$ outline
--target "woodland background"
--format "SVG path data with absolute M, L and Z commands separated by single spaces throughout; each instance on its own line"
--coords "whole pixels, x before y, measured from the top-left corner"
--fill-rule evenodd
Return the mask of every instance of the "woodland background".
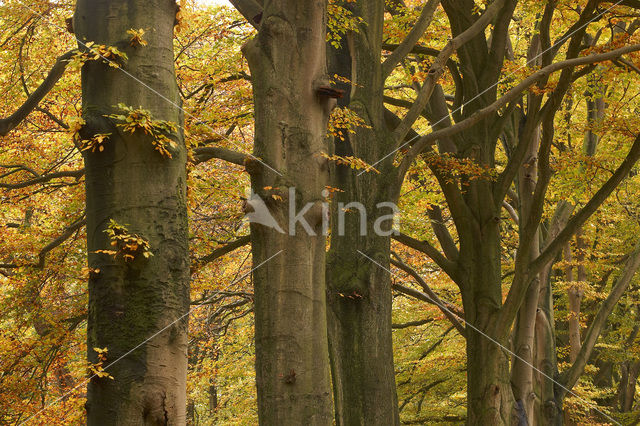
M 100 366 L 86 362 L 87 269 L 85 241 L 83 159 L 73 140 L 81 110 L 80 63 L 74 63 L 36 109 L 21 125 L 0 139 L 0 424 L 83 424 L 86 373 L 100 371 Z M 212 145 L 250 153 L 253 145 L 253 111 L 251 79 L 241 48 L 256 32 L 235 10 L 183 0 L 174 45 L 177 77 L 184 108 L 186 144 L 192 150 L 188 166 L 188 200 L 192 270 L 189 335 L 188 413 L 190 424 L 257 424 L 253 332 L 253 291 L 250 271 L 252 263 L 243 203 L 251 184 L 244 168 L 196 152 L 194 148 Z M 459 289 L 431 258 L 396 241 L 391 250 L 411 268 L 393 268 L 393 337 L 396 380 L 401 421 L 405 424 L 457 424 L 466 420 L 466 365 L 465 340 L 427 294 L 426 288 L 457 307 L 463 305 Z M 582 206 L 614 172 L 638 132 L 640 54 L 630 54 L 626 64 L 604 63 L 573 83 L 553 124 L 556 130 L 550 157 L 553 174 L 544 202 L 547 207 L 566 201 Z M 574 318 L 583 336 L 640 236 L 640 179 L 635 168 L 556 258 L 551 272 L 559 371 L 571 365 L 569 324 Z M 635 389 L 640 366 L 640 281 L 635 278 L 614 309 L 581 377 L 564 403 L 566 422 L 578 424 L 607 424 L 601 411 L 625 424 L 638 424 L 640 415 Z M 26 9 L 20 1 L 8 0 L 0 2 L 0 116 L 8 116 L 40 84 L 57 57 L 76 47 L 75 38 L 67 31 L 65 21 L 73 12 L 74 2 L 32 0 Z M 437 245 L 437 239 L 424 214 L 437 206 L 442 207 L 445 225 L 456 235 L 435 178 L 422 159 L 412 165 L 400 199 L 402 232 Z M 511 58 L 504 62 L 501 92 L 533 72 L 526 65 L 526 50 L 545 2 L 526 1 L 519 5 L 511 36 Z M 396 69 L 384 88 L 392 111 L 402 111 L 403 102 L 415 98 L 415 83 L 423 81 L 429 56 L 416 56 L 412 62 Z M 611 29 L 619 22 L 630 23 L 639 16 L 636 10 L 619 6 L 589 27 L 589 34 L 599 34 L 604 52 L 638 37 L 637 33 L 621 39 Z M 513 274 L 518 235 L 517 214 L 507 207 L 501 213 L 503 293 L 508 291 L 508 277 Z M 386 14 L 384 37 L 390 44 L 407 34 L 420 13 L 421 1 L 407 1 L 408 8 L 399 14 Z M 329 45 L 339 46 L 355 21 L 337 4 L 329 5 Z M 335 139 L 366 125 L 355 112 L 340 108 L 334 110 L 328 134 Z M 441 48 L 450 38 L 447 17 L 440 7 L 422 41 L 431 48 Z M 575 21 L 578 2 L 557 1 L 552 30 L 555 39 Z M 472 179 L 487 179 L 485 170 L 463 161 L 450 161 L 447 166 Z M 582 142 L 593 133 L 600 139 L 596 153 L 585 153 Z M 592 102 L 607 104 L 596 121 L 588 118 Z M 421 117 L 413 128 L 422 133 L 429 131 L 428 119 Z M 454 84 L 453 76 L 446 73 L 440 81 L 446 93 Z M 570 297 L 579 293 L 579 309 L 570 306 Z M 349 165 L 359 171 L 364 166 L 353 159 Z M 533 90 L 553 90 L 553 78 L 547 87 Z M 349 77 L 332 75 L 336 83 Z M 550 208 L 543 220 L 552 220 Z

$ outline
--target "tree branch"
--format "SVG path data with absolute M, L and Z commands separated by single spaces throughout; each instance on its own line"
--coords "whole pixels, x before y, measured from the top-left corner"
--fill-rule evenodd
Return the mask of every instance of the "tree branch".
M 48 182 L 55 179 L 68 177 L 73 178 L 77 180 L 81 178 L 84 174 L 84 169 L 77 170 L 65 171 L 56 172 L 44 175 L 22 182 L 12 184 L 8 183 L 0 183 L 0 188 L 11 190 L 20 189 L 34 185 Z
M 72 224 L 66 228 L 60 236 L 55 239 L 41 250 L 38 255 L 39 261 L 36 267 L 40 269 L 44 268 L 47 254 L 54 249 L 61 245 L 77 231 L 83 227 L 86 223 L 86 219 L 83 217 Z
M 622 274 L 617 280 L 608 296 L 601 304 L 593 321 L 587 330 L 582 346 L 573 365 L 561 375 L 560 379 L 564 386 L 559 390 L 561 395 L 560 398 L 565 395 L 568 389 L 572 389 L 582 373 L 590 357 L 598 339 L 607 322 L 609 316 L 620 299 L 629 286 L 633 277 L 640 266 L 640 241 L 634 249 L 626 263 Z
M 434 13 L 440 2 L 440 0 L 430 0 L 423 8 L 419 18 L 409 33 L 396 49 L 392 53 L 382 64 L 382 73 L 383 79 L 386 79 L 400 62 L 407 56 L 418 42 L 432 21 Z
M 229 0 L 232 5 L 245 17 L 249 23 L 257 29 L 259 26 L 262 16 L 263 8 L 260 4 L 253 0 Z
M 560 249 L 591 216 L 608 197 L 629 173 L 634 165 L 640 157 L 640 134 L 635 140 L 626 158 L 614 173 L 587 203 L 584 207 L 569 220 L 564 228 L 546 247 L 538 257 L 531 262 L 527 268 L 517 268 L 512 284 L 503 306 L 500 321 L 500 329 L 505 335 L 509 333 L 510 327 L 517 313 L 531 280 L 538 274 L 547 263 L 553 260 Z
M 394 140 L 401 143 L 427 104 L 433 90 L 444 70 L 445 65 L 453 53 L 459 48 L 485 29 L 493 20 L 504 5 L 506 0 L 495 0 L 486 10 L 475 23 L 453 39 L 448 42 L 438 55 L 429 70 L 427 79 L 424 83 L 413 105 L 409 110 L 398 127 L 394 130 L 393 135 Z
M 554 240 L 550 242 L 541 254 L 531 263 L 530 268 L 537 272 L 539 267 L 555 257 L 556 252 L 574 235 L 576 230 L 584 224 L 588 219 L 608 197 L 629 173 L 640 157 L 640 135 L 638 135 L 635 140 L 627 156 L 613 174 L 580 211 L 579 211 L 570 219 L 565 227 Z
M 516 225 L 519 225 L 519 219 L 518 214 L 512 206 L 505 200 L 503 200 L 502 204 L 503 208 L 505 208 Z
M 424 325 L 433 321 L 434 320 L 428 319 L 424 320 L 421 320 L 411 321 L 404 323 L 398 323 L 400 324 L 393 323 L 392 325 L 392 329 L 402 329 L 406 328 L 419 326 Z
M 433 204 L 429 210 L 428 208 L 428 215 L 430 219 L 431 226 L 441 246 L 446 257 L 453 262 L 458 261 L 459 251 L 449 231 L 444 223 L 442 212 L 439 206 Z
M 419 283 L 426 292 L 422 292 L 418 290 L 398 284 L 393 284 L 393 288 L 402 293 L 415 298 L 437 306 L 440 310 L 449 320 L 455 328 L 459 331 L 462 336 L 465 336 L 465 328 L 458 318 L 463 318 L 463 312 L 456 306 L 447 302 L 442 301 L 426 284 L 419 275 L 411 268 L 402 262 L 391 259 L 391 263 L 408 273 L 417 281 L 420 280 Z
M 428 242 L 415 239 L 405 234 L 401 233 L 397 235 L 392 235 L 393 239 L 408 247 L 421 252 L 425 254 L 431 258 L 453 281 L 457 282 L 457 272 L 455 267 L 455 263 L 446 258 L 443 254 Z
M 206 147 L 200 147 L 193 150 L 195 159 L 194 163 L 199 164 L 215 158 L 224 160 L 228 162 L 242 166 L 245 166 L 245 160 L 251 156 L 231 150 L 225 148 L 204 146 Z
M 482 120 L 494 114 L 501 108 L 505 106 L 511 101 L 517 98 L 528 88 L 540 80 L 547 77 L 554 72 L 567 68 L 599 62 L 609 61 L 625 54 L 640 50 L 640 44 L 635 44 L 604 53 L 591 55 L 558 62 L 543 68 L 535 72 L 514 87 L 493 103 L 488 106 L 477 111 L 466 119 L 457 123 L 450 127 L 435 131 L 422 137 L 418 142 L 413 145 L 402 161 L 399 167 L 399 182 L 402 182 L 409 167 L 415 159 L 425 148 L 441 138 L 450 137 L 473 126 Z
M 250 236 L 243 236 L 221 247 L 217 248 L 209 254 L 196 260 L 195 264 L 192 266 L 191 271 L 192 274 L 207 264 L 233 251 L 250 243 L 251 241 Z
M 0 119 L 0 136 L 5 136 L 25 119 L 38 105 L 43 98 L 48 94 L 63 75 L 68 64 L 68 60 L 77 52 L 75 50 L 71 50 L 57 58 L 56 62 L 45 79 L 35 91 L 30 95 L 22 106 L 14 113 L 10 116 L 4 119 Z

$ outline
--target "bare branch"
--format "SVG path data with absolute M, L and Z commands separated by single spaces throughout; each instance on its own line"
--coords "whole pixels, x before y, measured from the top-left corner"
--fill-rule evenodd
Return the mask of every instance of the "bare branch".
M 221 247 L 217 248 L 209 254 L 197 260 L 191 271 L 192 274 L 207 264 L 233 251 L 250 243 L 251 241 L 250 236 L 243 236 Z

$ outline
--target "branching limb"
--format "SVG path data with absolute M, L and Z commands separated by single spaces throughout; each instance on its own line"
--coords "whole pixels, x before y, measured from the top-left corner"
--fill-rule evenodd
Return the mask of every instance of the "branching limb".
M 245 164 L 245 160 L 251 156 L 242 153 L 224 148 L 203 146 L 205 147 L 194 148 L 194 152 L 195 164 L 199 164 L 215 158 L 224 160 L 228 162 L 242 166 Z
M 13 129 L 17 126 L 36 108 L 40 102 L 53 88 L 63 75 L 68 64 L 68 60 L 76 53 L 72 50 L 60 56 L 45 79 L 36 90 L 32 93 L 21 107 L 14 113 L 8 117 L 0 120 L 0 136 L 5 136 Z
M 382 75 L 385 80 L 400 62 L 407 56 L 418 42 L 432 21 L 434 13 L 440 2 L 440 0 L 430 0 L 423 8 L 420 16 L 414 26 L 409 33 L 396 49 L 394 49 L 391 55 L 386 59 L 382 65 Z
M 519 219 L 518 214 L 514 208 L 505 200 L 502 203 L 503 208 L 508 212 L 511 218 L 517 226 L 518 224 L 519 226 Z
M 438 55 L 435 60 L 428 73 L 427 79 L 424 83 L 414 103 L 405 116 L 400 124 L 393 133 L 393 137 L 398 143 L 402 142 L 421 113 L 427 104 L 434 88 L 443 72 L 447 62 L 453 53 L 460 47 L 476 36 L 486 28 L 493 20 L 504 5 L 506 0 L 496 0 L 491 4 L 477 21 L 466 30 L 448 42 Z
M 560 389 L 561 395 L 566 394 L 566 389 L 572 389 L 584 370 L 598 339 L 606 324 L 609 316 L 620 299 L 629 286 L 633 277 L 640 266 L 640 242 L 639 242 L 627 261 L 620 277 L 616 281 L 611 291 L 605 300 L 601 303 L 597 313 L 593 321 L 586 331 L 584 341 L 575 361 L 572 366 L 561 375 L 561 380 L 565 389 Z
M 421 320 L 411 321 L 404 323 L 392 324 L 392 329 L 402 329 L 406 328 L 419 326 L 427 324 L 433 321 L 434 320 L 428 319 L 424 319 L 426 320 Z
M 523 92 L 540 80 L 547 77 L 554 72 L 567 68 L 607 61 L 617 58 L 625 54 L 640 50 L 640 44 L 635 44 L 604 53 L 591 55 L 554 63 L 535 72 L 523 80 L 518 84 L 493 103 L 488 106 L 477 111 L 467 118 L 448 128 L 435 131 L 422 137 L 418 142 L 413 145 L 402 161 L 399 167 L 399 178 L 401 183 L 404 179 L 404 176 L 411 164 L 415 159 L 425 148 L 434 143 L 441 138 L 450 137 L 473 126 L 482 120 L 494 114 L 501 108 L 505 106 L 510 102 L 522 95 Z
M 459 72 L 457 63 L 451 59 L 446 60 L 446 65 L 449 70 L 454 81 L 456 87 L 462 87 L 462 78 Z M 419 45 L 415 45 L 409 53 L 413 54 L 430 56 L 434 57 L 438 57 L 441 51 L 436 49 L 425 46 Z M 383 50 L 393 51 L 400 46 L 397 44 L 383 43 L 382 46 Z M 456 105 L 460 100 L 454 98 L 454 110 Z M 413 104 L 410 102 L 408 108 Z M 457 92 L 462 93 L 461 90 Z
M 400 233 L 400 234 L 391 236 L 393 239 L 415 250 L 422 252 L 428 256 L 453 280 L 457 283 L 457 273 L 455 263 L 446 258 L 442 253 L 428 242 L 415 239 L 405 234 Z
M 570 219 L 565 227 L 554 240 L 550 242 L 538 258 L 535 259 L 530 266 L 537 274 L 541 265 L 554 258 L 558 250 L 575 234 L 576 230 L 584 224 L 589 218 L 618 186 L 631 170 L 640 157 L 640 135 L 638 135 L 635 140 L 627 156 L 622 163 L 613 174 L 587 203 L 587 204 Z
M 39 261 L 36 267 L 42 269 L 45 265 L 46 257 L 48 253 L 62 244 L 68 239 L 77 231 L 83 227 L 84 227 L 86 223 L 86 219 L 83 217 L 72 224 L 65 229 L 62 234 L 46 246 L 40 251 L 38 255 Z
M 436 305 L 449 320 L 455 328 L 459 331 L 461 335 L 465 336 L 465 327 L 459 318 L 464 318 L 464 313 L 460 308 L 448 302 L 441 300 L 437 294 L 432 290 L 417 272 L 398 257 L 394 255 L 396 258 L 391 258 L 391 263 L 395 266 L 401 269 L 413 277 L 424 290 L 423 292 L 398 284 L 394 284 L 393 288 L 402 293 L 426 302 Z
M 198 259 L 192 267 L 191 272 L 192 274 L 207 264 L 237 249 L 251 243 L 250 236 L 243 236 L 223 246 L 216 249 L 209 254 L 203 257 Z
M 253 0 L 230 0 L 230 2 L 247 20 L 250 24 L 256 28 L 258 28 L 262 17 L 263 7 L 257 2 Z
M 440 207 L 436 205 L 432 205 L 430 209 L 428 209 L 428 213 L 430 220 L 431 226 L 441 246 L 446 257 L 453 262 L 457 261 L 459 253 L 458 249 L 450 233 L 445 224 Z
M 503 306 L 500 319 L 501 329 L 507 334 L 510 328 L 506 324 L 512 324 L 532 278 L 536 276 L 548 262 L 552 261 L 562 247 L 575 233 L 597 210 L 601 205 L 629 173 L 640 157 L 640 134 L 635 140 L 627 156 L 618 168 L 581 210 L 576 213 L 567 223 L 563 230 L 549 243 L 538 257 L 529 264 L 528 268 L 518 268 L 514 277 L 512 285 Z
M 77 180 L 81 178 L 84 174 L 84 169 L 80 169 L 78 170 L 64 171 L 56 172 L 44 175 L 39 176 L 35 178 L 22 182 L 16 183 L 4 183 L 0 182 L 0 187 L 9 190 L 13 190 L 20 189 L 39 184 L 45 183 L 55 179 L 64 178 L 74 178 Z

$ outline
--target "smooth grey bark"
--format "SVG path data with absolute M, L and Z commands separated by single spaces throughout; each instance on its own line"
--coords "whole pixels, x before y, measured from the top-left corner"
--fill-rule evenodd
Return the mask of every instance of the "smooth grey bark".
M 327 161 L 319 155 L 326 151 L 326 132 L 329 113 L 335 101 L 319 92 L 319 88 L 328 85 L 325 45 L 326 3 L 316 1 L 280 0 L 265 3 L 257 36 L 243 48 L 252 74 L 255 110 L 255 139 L 254 154 L 270 167 L 255 160 L 246 165 L 251 175 L 253 190 L 263 199 L 285 233 L 254 223 L 251 227 L 253 261 L 256 268 L 253 273 L 255 291 L 256 375 L 260 425 L 328 425 L 332 423 L 331 385 L 327 342 L 325 276 L 325 251 L 326 237 L 321 233 L 325 211 L 322 193 L 327 183 Z M 292 204 L 299 213 L 306 204 L 311 206 L 304 216 L 309 225 L 307 230 L 299 222 L 290 227 L 289 223 L 295 213 L 289 210 Z
M 534 426 L 538 424 L 533 419 L 533 415 L 537 397 L 535 392 L 534 373 L 532 367 L 534 360 L 534 347 L 537 315 L 541 281 L 540 275 L 534 277 L 529 287 L 525 299 L 518 313 L 514 329 L 514 351 L 517 356 L 512 361 L 511 381 L 515 400 L 519 402 L 524 410 L 523 414 L 527 419 L 529 426 Z M 528 215 L 532 208 L 531 204 L 537 180 L 537 165 L 536 156 L 539 146 L 539 135 L 536 131 L 526 157 L 532 160 L 524 164 L 518 175 L 519 196 L 521 203 L 520 218 L 523 224 L 529 220 Z M 540 233 L 538 229 L 527 243 L 529 244 L 529 261 L 534 260 L 540 253 Z
M 88 425 L 153 425 L 184 424 L 186 415 L 187 317 L 189 306 L 189 269 L 186 197 L 186 154 L 181 127 L 182 118 L 173 62 L 173 29 L 177 7 L 174 0 L 78 0 L 74 17 L 74 28 L 83 51 L 85 42 L 115 46 L 129 55 L 121 70 L 111 67 L 102 60 L 89 61 L 82 68 L 83 117 L 86 122 L 79 135 L 85 140 L 97 134 L 111 133 L 102 152 L 85 150 L 87 238 L 90 268 L 88 330 L 87 344 L 89 361 L 95 363 L 98 357 L 92 348 L 108 348 L 105 368 L 114 379 L 93 377 L 88 385 L 86 409 Z M 169 135 L 177 144 L 171 150 L 172 158 L 165 157 L 154 149 L 151 138 L 139 132 L 125 133 L 104 115 L 113 114 L 118 103 L 150 111 L 154 119 L 171 121 L 180 127 L 177 134 Z M 111 219 L 149 241 L 152 256 L 148 260 L 138 252 L 132 261 L 95 251 L 114 249 L 105 231 Z M 131 47 L 127 31 L 132 28 L 145 28 L 148 46 Z
M 538 370 L 534 372 L 536 399 L 534 410 L 529 416 L 535 424 L 546 425 L 561 425 L 563 420 L 562 401 L 558 393 L 558 384 L 559 376 L 556 349 L 556 336 L 553 294 L 551 276 L 553 261 L 549 262 L 539 274 L 540 284 L 538 299 L 538 308 L 535 320 L 535 339 L 533 364 Z M 547 227 L 547 231 L 544 237 L 543 247 L 549 241 L 553 240 L 565 225 L 574 209 L 573 205 L 565 201 L 557 203 L 554 215 Z

